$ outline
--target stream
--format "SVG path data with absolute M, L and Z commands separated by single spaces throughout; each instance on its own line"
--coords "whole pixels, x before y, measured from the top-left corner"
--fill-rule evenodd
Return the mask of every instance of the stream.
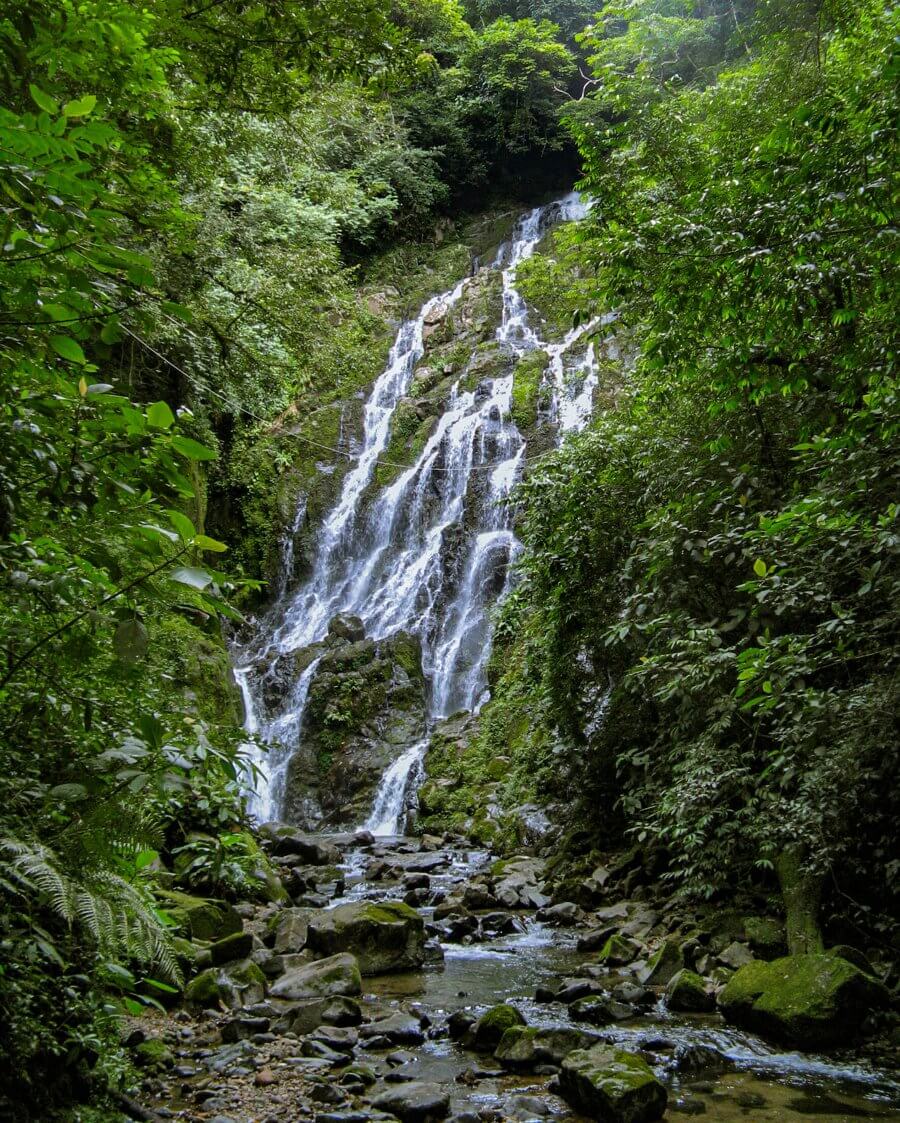
M 367 638 L 382 639 L 402 628 L 420 638 L 428 689 L 429 723 L 463 710 L 477 711 L 484 698 L 493 606 L 508 589 L 510 564 L 518 552 L 510 495 L 521 474 L 526 445 L 511 417 L 512 375 L 494 376 L 472 390 L 455 383 L 433 433 L 414 462 L 373 500 L 374 470 L 389 444 L 392 418 L 426 349 L 426 325 L 458 303 L 470 282 L 466 279 L 427 302 L 416 318 L 401 325 L 388 362 L 367 400 L 358 456 L 343 481 L 341 495 L 321 527 L 310 577 L 297 589 L 286 579 L 256 638 L 234 654 L 248 728 L 269 750 L 252 750 L 267 779 L 251 794 L 251 811 L 260 822 L 279 818 L 287 765 L 301 742 L 305 706 L 319 660 L 309 662 L 274 708 L 263 701 L 267 663 L 324 640 L 337 613 L 361 619 Z M 506 934 L 483 940 L 447 940 L 432 922 L 434 909 L 451 889 L 490 867 L 492 855 L 457 844 L 427 852 L 429 886 L 419 907 L 432 937 L 433 956 L 422 971 L 364 980 L 371 1011 L 414 1010 L 430 1025 L 425 1042 L 400 1051 L 390 1081 L 420 1080 L 443 1085 L 451 1091 L 451 1113 L 467 1120 L 575 1119 L 569 1107 L 547 1089 L 549 1077 L 499 1074 L 490 1058 L 469 1053 L 447 1036 L 447 1017 L 460 1009 L 480 1012 L 497 1002 L 513 1002 L 531 1025 L 570 1025 L 568 1006 L 535 999 L 536 988 L 589 975 L 593 956 L 576 949 L 578 929 L 547 926 L 531 912 L 511 912 Z M 640 1015 L 594 1032 L 644 1054 L 669 1088 L 668 1119 L 683 1114 L 725 1123 L 734 1121 L 850 1123 L 859 1119 L 900 1119 L 900 1084 L 865 1063 L 780 1051 L 752 1035 L 728 1028 L 717 1015 L 671 1015 L 660 1000 Z M 575 193 L 524 214 L 491 266 L 502 274 L 502 312 L 495 339 L 514 358 L 542 348 L 549 356 L 544 378 L 550 402 L 546 420 L 560 437 L 587 424 L 598 383 L 597 338 L 615 321 L 612 313 L 580 326 L 556 343 L 543 342 L 516 287 L 516 270 L 555 223 L 583 219 L 587 207 Z M 402 834 L 423 770 L 428 737 L 403 745 L 383 775 L 365 825 L 375 841 L 344 851 L 343 879 L 331 887 L 331 904 L 403 897 L 403 885 L 368 877 L 378 862 L 404 868 L 423 859 L 422 843 Z M 448 559 L 454 529 L 463 533 L 462 563 L 451 580 Z M 283 548 L 292 558 L 293 538 L 288 533 Z M 293 529 L 295 533 L 303 516 L 302 500 Z

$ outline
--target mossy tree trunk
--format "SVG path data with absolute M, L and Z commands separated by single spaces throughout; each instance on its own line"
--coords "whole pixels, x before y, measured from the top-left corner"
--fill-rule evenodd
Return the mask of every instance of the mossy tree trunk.
M 823 951 L 824 947 L 819 922 L 819 913 L 824 877 L 821 873 L 812 871 L 808 867 L 804 850 L 798 846 L 786 848 L 776 859 L 775 865 L 785 907 L 788 950 L 792 955 L 809 954 Z

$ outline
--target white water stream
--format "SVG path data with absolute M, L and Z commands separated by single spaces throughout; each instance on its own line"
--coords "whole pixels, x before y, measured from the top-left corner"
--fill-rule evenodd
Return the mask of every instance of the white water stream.
M 267 775 L 251 801 L 251 811 L 262 820 L 278 816 L 287 765 L 300 740 L 305 703 L 318 660 L 306 667 L 278 712 L 267 718 L 253 667 L 267 656 L 285 655 L 326 637 L 330 620 L 339 612 L 361 617 L 368 637 L 380 639 L 402 629 L 421 638 L 424 670 L 430 685 L 429 715 L 432 720 L 480 707 L 485 690 L 485 668 L 491 645 L 490 610 L 506 590 L 511 563 L 518 549 L 508 499 L 519 477 L 526 446 L 510 415 L 513 375 L 487 379 L 473 392 L 454 386 L 443 414 L 416 462 L 370 503 L 365 503 L 379 459 L 388 446 L 394 410 L 407 391 L 425 348 L 426 324 L 461 300 L 469 279 L 424 304 L 416 319 L 402 324 L 386 365 L 365 407 L 362 449 L 344 480 L 341 495 L 322 526 L 311 578 L 293 594 L 284 589 L 271 617 L 280 621 L 236 671 L 245 706 L 247 728 L 271 747 L 256 763 Z M 554 397 L 549 419 L 561 431 L 581 429 L 589 416 L 598 373 L 593 344 L 580 357 L 569 354 L 600 319 L 574 329 L 557 345 L 543 342 L 531 324 L 527 305 L 516 287 L 516 271 L 553 224 L 583 218 L 587 209 L 577 193 L 523 215 L 492 267 L 502 269 L 503 304 L 496 336 L 503 349 L 517 357 L 542 348 L 550 357 L 546 377 Z M 384 773 L 367 828 L 380 835 L 401 831 L 411 791 L 419 777 L 427 741 L 409 747 Z M 284 552 L 294 551 L 291 534 Z

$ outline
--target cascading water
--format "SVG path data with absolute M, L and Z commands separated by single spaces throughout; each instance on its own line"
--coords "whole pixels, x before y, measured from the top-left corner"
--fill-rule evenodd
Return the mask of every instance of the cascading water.
M 322 526 L 311 577 L 295 594 L 283 596 L 272 614 L 282 621 L 237 675 L 244 698 L 248 728 L 269 744 L 268 780 L 251 805 L 260 819 L 277 815 L 287 763 L 299 742 L 305 704 L 316 663 L 307 666 L 279 712 L 264 722 L 253 665 L 266 656 L 285 655 L 326 637 L 330 620 L 340 612 L 361 617 L 368 636 L 379 640 L 401 629 L 421 638 L 424 670 L 430 685 L 429 713 L 432 720 L 478 708 L 485 690 L 485 667 L 490 649 L 490 609 L 507 588 L 510 564 L 517 552 L 509 496 L 518 479 L 526 446 L 510 415 L 514 374 L 486 379 L 471 391 L 455 383 L 445 409 L 416 462 L 371 502 L 374 472 L 389 443 L 393 413 L 410 386 L 416 366 L 426 351 L 425 326 L 460 302 L 470 279 L 426 303 L 415 320 L 402 324 L 385 369 L 365 406 L 362 450 L 344 480 L 340 498 Z M 514 358 L 539 349 L 548 352 L 547 378 L 553 393 L 552 419 L 560 430 L 580 428 L 588 416 L 597 375 L 593 343 L 566 375 L 564 357 L 599 321 L 580 326 L 558 344 L 544 344 L 530 323 L 527 305 L 516 287 L 516 268 L 532 254 L 551 224 L 583 218 L 587 209 L 577 193 L 524 215 L 492 267 L 502 269 L 502 317 L 495 336 L 502 350 Z M 411 787 L 420 771 L 427 741 L 409 747 L 384 773 L 367 828 L 383 835 L 401 830 Z

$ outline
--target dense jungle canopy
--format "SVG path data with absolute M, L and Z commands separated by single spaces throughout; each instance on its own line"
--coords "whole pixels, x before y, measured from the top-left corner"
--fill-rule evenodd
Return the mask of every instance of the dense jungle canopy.
M 528 442 L 514 519 L 521 548 L 494 623 L 489 695 L 462 756 L 432 747 L 420 814 L 431 833 L 469 830 L 503 856 L 523 847 L 510 807 L 546 805 L 559 820 L 558 860 L 583 873 L 600 853 L 626 854 L 675 900 L 728 904 L 739 890 L 761 894 L 785 919 L 790 953 L 816 954 L 832 943 L 860 947 L 884 965 L 886 986 L 897 988 L 898 651 L 897 126 L 900 97 L 897 9 L 887 0 L 546 0 L 25 0 L 0 7 L 0 754 L 1 1119 L 122 1121 L 139 1098 L 121 1018 L 173 1007 L 191 973 L 183 938 L 185 899 L 280 900 L 246 803 L 256 761 L 227 646 L 272 604 L 300 491 L 311 538 L 337 493 L 315 491 L 314 479 L 336 488 L 359 449 L 352 411 L 384 367 L 399 320 L 474 270 L 467 230 L 577 189 L 592 203 L 585 219 L 555 228 L 518 272 L 522 295 L 561 334 L 612 313 L 626 360 L 603 368 L 589 423 L 561 440 L 538 437 L 542 370 L 522 367 L 513 390 L 513 417 Z M 375 483 L 388 487 L 430 434 L 412 404 L 398 417 Z M 353 698 L 326 712 L 321 767 L 334 766 Z

